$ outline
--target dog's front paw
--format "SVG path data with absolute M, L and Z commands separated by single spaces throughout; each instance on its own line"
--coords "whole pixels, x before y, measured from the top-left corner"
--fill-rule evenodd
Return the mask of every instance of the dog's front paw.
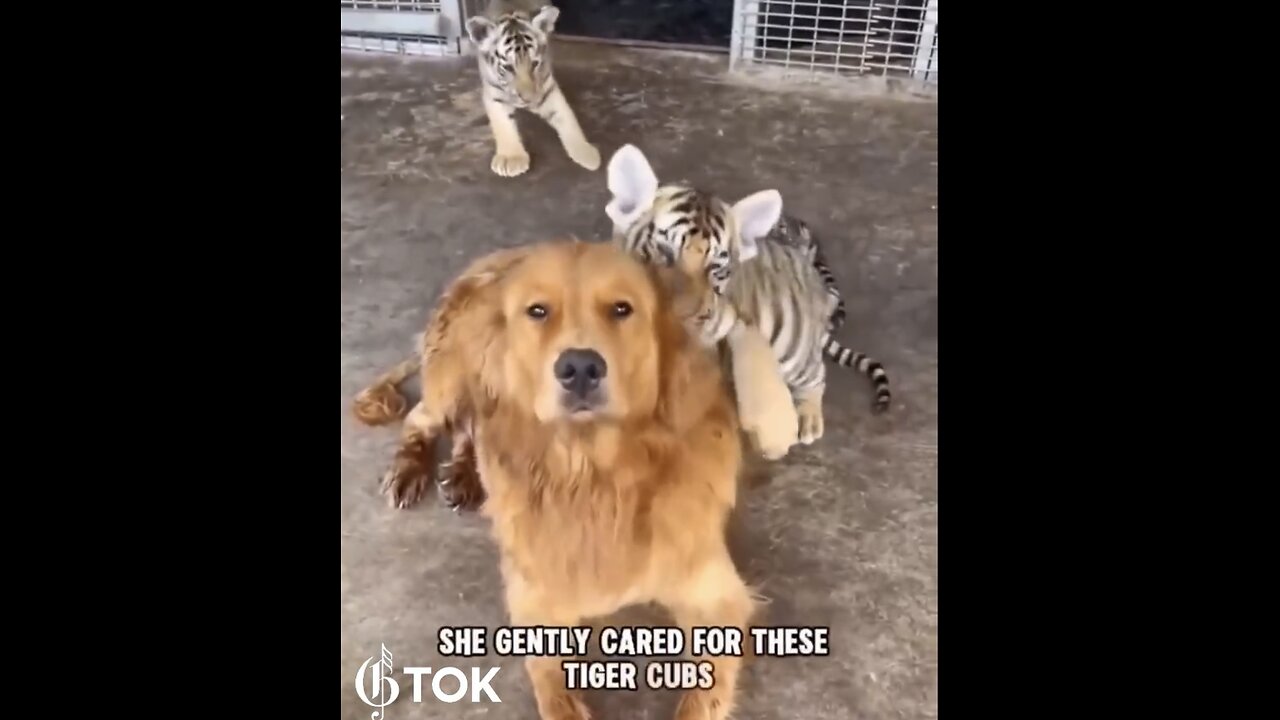
M 503 177 L 516 177 L 526 172 L 530 166 L 530 156 L 525 150 L 519 150 L 514 152 L 494 154 L 491 164 L 491 170 L 496 174 Z
M 380 484 L 381 491 L 387 498 L 393 508 L 400 509 L 407 509 L 418 503 L 426 491 L 432 484 L 433 479 L 427 465 L 415 458 L 398 456 L 391 467 L 384 475 Z
M 478 471 L 474 463 L 463 459 L 455 459 L 441 465 L 438 484 L 440 497 L 446 506 L 455 511 L 472 511 L 478 509 L 486 498 L 486 493 L 480 481 Z

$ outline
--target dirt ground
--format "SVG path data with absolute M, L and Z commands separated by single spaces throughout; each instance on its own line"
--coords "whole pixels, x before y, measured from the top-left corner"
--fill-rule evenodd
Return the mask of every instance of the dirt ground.
M 830 367 L 824 439 L 754 473 L 732 528 L 732 544 L 741 572 L 771 600 L 760 624 L 830 626 L 830 656 L 754 660 L 743 675 L 737 718 L 932 718 L 937 716 L 937 105 L 769 89 L 727 79 L 723 58 L 567 44 L 557 50 L 557 77 L 604 160 L 621 144 L 634 143 L 648 155 L 661 179 L 692 181 L 731 200 L 769 186 L 781 190 L 788 211 L 808 220 L 821 236 L 846 298 L 850 317 L 837 337 L 883 361 L 896 399 L 887 417 L 871 417 L 869 382 L 847 370 Z M 440 626 L 499 626 L 505 622 L 495 551 L 481 517 L 450 513 L 431 497 L 410 511 L 392 511 L 377 493 L 377 480 L 391 457 L 396 430 L 364 428 L 350 414 L 351 398 L 365 383 L 407 355 L 441 286 L 471 258 L 486 251 L 559 235 L 602 240 L 609 230 L 604 168 L 592 173 L 571 163 L 550 129 L 531 116 L 518 118 L 534 164 L 525 176 L 503 180 L 488 170 L 492 146 L 481 105 L 474 61 L 342 55 L 341 449 L 342 718 L 370 718 L 373 711 L 355 693 L 355 676 L 364 660 L 390 650 L 402 693 L 385 718 L 537 718 L 522 662 L 509 658 L 441 658 L 435 637 Z M 403 666 L 502 666 L 492 685 L 502 704 L 440 703 L 429 694 L 416 704 Z M 674 711 L 675 692 L 591 693 L 588 699 L 599 718 L 666 718 Z M 663 613 L 639 607 L 609 620 L 610 624 L 665 623 Z

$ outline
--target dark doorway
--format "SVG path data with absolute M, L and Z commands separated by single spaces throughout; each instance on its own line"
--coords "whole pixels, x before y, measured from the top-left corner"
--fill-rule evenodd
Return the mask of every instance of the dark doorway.
M 553 0 L 561 11 L 556 30 L 561 34 L 596 38 L 699 45 L 729 49 L 733 0 Z

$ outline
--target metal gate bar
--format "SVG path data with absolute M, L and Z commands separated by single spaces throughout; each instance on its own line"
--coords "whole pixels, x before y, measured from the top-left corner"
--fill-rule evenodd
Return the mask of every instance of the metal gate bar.
M 819 74 L 892 77 L 913 81 L 923 86 L 936 85 L 938 65 L 938 9 L 940 0 L 735 0 L 731 42 L 730 67 L 734 70 L 767 66 L 814 75 Z
M 341 0 L 341 31 L 343 48 L 422 55 L 458 55 L 461 51 L 460 41 L 463 31 L 463 16 L 461 0 Z

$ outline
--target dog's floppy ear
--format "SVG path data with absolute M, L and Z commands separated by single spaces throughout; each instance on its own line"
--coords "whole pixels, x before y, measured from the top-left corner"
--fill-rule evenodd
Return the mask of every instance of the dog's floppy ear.
M 740 200 L 732 206 L 732 211 L 738 230 L 740 241 L 738 262 L 745 262 L 755 257 L 758 253 L 757 241 L 767 236 L 779 219 L 782 212 L 782 199 L 778 190 L 770 189 L 757 192 Z
M 606 213 L 617 228 L 628 228 L 652 206 L 658 187 L 658 180 L 646 157 L 637 147 L 627 144 L 618 149 L 610 159 L 607 170 L 607 186 L 613 198 L 606 207 Z
M 538 13 L 530 20 L 533 27 L 543 33 L 548 35 L 552 33 L 560 12 L 558 8 L 553 5 L 547 5 L 540 9 Z
M 451 281 L 441 296 L 424 335 L 422 357 L 424 378 L 423 401 L 443 415 L 449 415 L 464 399 L 469 384 L 478 378 L 481 385 L 491 397 L 501 377 L 501 371 L 488 361 L 501 337 L 504 322 L 499 294 L 502 278 L 528 255 L 528 248 L 514 248 L 490 253 L 473 262 Z

